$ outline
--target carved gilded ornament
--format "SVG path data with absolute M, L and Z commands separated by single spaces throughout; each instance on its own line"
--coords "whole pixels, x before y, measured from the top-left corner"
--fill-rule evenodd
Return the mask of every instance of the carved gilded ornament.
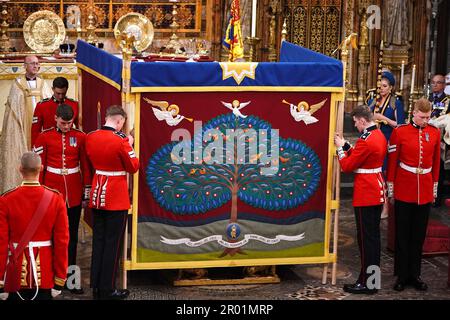
M 311 21 L 310 32 L 311 30 L 310 41 L 310 49 L 314 50 L 318 52 L 322 52 L 323 37 L 324 29 L 324 14 L 323 9 L 319 7 L 316 7 L 312 9 Z
M 288 34 L 291 34 L 291 38 L 293 42 L 302 46 L 307 47 L 307 13 L 305 7 L 299 7 L 294 10 L 293 24 L 291 28 L 288 28 Z
M 85 27 L 89 25 L 89 23 L 88 18 L 90 13 L 92 13 L 94 18 L 94 26 L 100 26 L 104 24 L 107 16 L 104 9 L 101 7 L 89 4 L 84 4 L 80 6 L 81 14 L 81 26 L 85 28 Z
M 10 28 L 12 26 L 18 26 L 23 25 L 26 16 L 27 17 L 28 16 L 27 12 L 24 7 L 16 3 L 14 4 L 13 4 L 9 10 L 10 13 L 8 19 L 8 23 L 10 24 Z
M 331 55 L 332 52 L 335 48 L 337 43 L 339 43 L 340 18 L 340 14 L 339 10 L 335 7 L 329 7 L 326 11 L 325 25 L 324 36 L 324 47 L 322 52 L 327 55 Z
M 151 6 L 145 11 L 144 15 L 150 18 L 154 26 L 154 27 L 159 28 L 163 23 L 165 19 L 165 14 L 162 7 L 160 6 Z
M 59 48 L 59 45 L 63 43 L 66 33 L 64 23 L 60 17 L 53 12 L 46 10 L 33 13 L 29 16 L 24 23 L 23 29 L 24 39 L 27 45 L 34 51 L 40 53 L 47 53 L 52 52 Z
M 133 9 L 129 7 L 129 5 L 128 4 L 124 4 L 124 5 L 117 9 L 118 10 L 114 13 L 114 17 L 117 22 L 122 16 L 128 15 L 126 14 L 133 12 Z
M 190 8 L 185 5 L 182 4 L 181 6 L 177 8 L 177 22 L 182 29 L 186 27 L 187 26 L 189 26 L 194 17 Z

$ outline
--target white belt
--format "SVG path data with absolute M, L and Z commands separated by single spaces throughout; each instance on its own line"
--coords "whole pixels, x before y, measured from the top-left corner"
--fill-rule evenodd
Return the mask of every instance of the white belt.
M 409 172 L 416 174 L 426 174 L 431 172 L 432 168 L 433 167 L 427 168 L 422 168 L 412 167 L 407 165 L 402 162 L 399 163 L 400 167 Z
M 382 172 L 382 167 L 377 167 L 379 168 L 367 169 L 361 168 L 354 170 L 354 173 L 365 174 L 378 173 Z
M 44 247 L 53 245 L 51 240 L 46 240 L 48 241 L 30 241 L 26 247 L 32 248 L 39 247 Z M 13 247 L 16 248 L 18 245 L 18 243 L 13 243 Z
M 45 247 L 53 245 L 51 240 L 46 240 L 48 241 L 30 241 L 27 246 L 29 249 L 29 253 L 30 259 L 32 266 L 33 276 L 35 280 L 36 286 L 36 290 L 35 294 L 31 300 L 34 300 L 38 293 L 39 289 L 39 285 L 37 271 L 36 260 L 35 260 L 33 248 L 40 247 Z M 13 247 L 16 248 L 18 245 L 18 243 L 13 243 Z M 19 295 L 21 294 L 17 293 L 22 300 L 25 300 Z
M 47 166 L 46 170 L 49 172 L 56 174 L 63 175 L 67 175 L 76 173 L 80 171 L 79 167 L 73 168 L 55 168 L 48 166 Z
M 99 175 L 110 176 L 122 176 L 126 175 L 126 171 L 112 171 L 96 170 L 95 173 Z

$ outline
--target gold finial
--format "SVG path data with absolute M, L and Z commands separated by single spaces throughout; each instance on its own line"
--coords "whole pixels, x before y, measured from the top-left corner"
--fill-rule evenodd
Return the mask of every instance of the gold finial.
M 282 41 L 285 41 L 286 40 L 287 32 L 287 23 L 285 18 L 283 24 L 282 29 L 282 33 L 281 31 L 282 37 Z
M 96 28 L 95 23 L 95 18 L 93 10 L 93 7 L 91 7 L 89 11 L 88 18 L 88 26 L 86 27 L 87 35 L 87 42 L 90 43 L 96 44 L 98 41 L 98 39 L 95 33 Z
M 123 31 L 117 38 L 116 40 L 117 44 L 121 49 L 122 47 L 122 52 L 124 60 L 130 60 L 133 53 L 133 51 L 135 38 L 132 34 L 125 31 Z

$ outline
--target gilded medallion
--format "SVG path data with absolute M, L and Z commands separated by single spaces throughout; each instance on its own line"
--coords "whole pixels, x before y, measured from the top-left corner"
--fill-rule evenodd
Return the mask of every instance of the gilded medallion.
M 148 48 L 152 42 L 154 35 L 154 31 L 152 22 L 145 16 L 139 13 L 131 12 L 121 17 L 117 22 L 114 28 L 114 35 L 120 46 L 122 47 L 122 43 L 119 38 L 125 33 L 134 36 L 134 40 L 133 44 L 136 51 L 141 52 Z
M 38 53 L 49 53 L 55 51 L 64 41 L 66 32 L 63 20 L 58 15 L 51 11 L 43 10 L 34 13 L 29 16 L 24 23 L 23 30 L 24 39 L 27 45 L 34 51 Z

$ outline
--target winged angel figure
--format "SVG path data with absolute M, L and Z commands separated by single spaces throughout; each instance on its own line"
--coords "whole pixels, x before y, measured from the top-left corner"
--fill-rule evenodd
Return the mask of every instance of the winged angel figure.
M 282 102 L 289 105 L 290 107 L 290 112 L 295 121 L 299 122 L 302 121 L 307 125 L 320 121 L 318 119 L 312 116 L 312 114 L 313 114 L 323 106 L 327 100 L 327 99 L 324 100 L 316 104 L 310 106 L 307 102 L 303 101 L 299 102 L 297 106 L 284 100 L 282 100 Z
M 222 104 L 226 107 L 231 110 L 236 117 L 246 118 L 247 116 L 248 115 L 243 115 L 240 110 L 252 102 L 250 101 L 243 103 L 241 103 L 237 100 L 233 100 L 233 102 L 232 103 L 228 103 L 221 101 Z
M 146 102 L 159 108 L 152 107 L 155 117 L 160 121 L 165 121 L 170 126 L 175 126 L 179 124 L 184 118 L 192 123 L 193 119 L 185 117 L 179 114 L 179 107 L 175 104 L 170 104 L 166 101 L 157 101 L 151 100 L 147 98 L 143 98 Z

